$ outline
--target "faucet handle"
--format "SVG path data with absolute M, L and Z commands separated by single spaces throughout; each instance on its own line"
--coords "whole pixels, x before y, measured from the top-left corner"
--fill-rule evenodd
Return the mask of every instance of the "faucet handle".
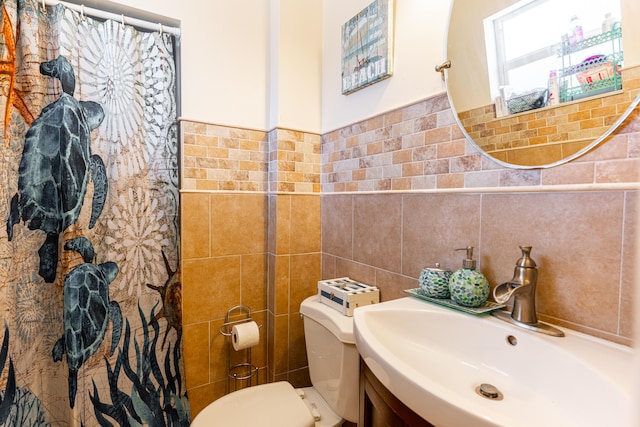
M 522 253 L 522 257 L 517 260 L 516 266 L 520 267 L 531 268 L 536 268 L 536 264 L 534 260 L 530 257 L 530 253 L 532 249 L 532 246 L 519 246 Z

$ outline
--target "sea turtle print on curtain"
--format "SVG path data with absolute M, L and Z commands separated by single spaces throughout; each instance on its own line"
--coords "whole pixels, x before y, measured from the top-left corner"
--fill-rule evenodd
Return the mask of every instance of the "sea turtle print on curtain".
M 120 307 L 117 302 L 109 300 L 109 285 L 118 275 L 118 266 L 114 263 L 109 261 L 98 265 L 93 264 L 94 256 L 94 248 L 90 241 L 83 237 L 78 237 L 65 243 L 65 249 L 80 252 L 84 262 L 73 269 L 65 278 L 63 292 L 64 290 L 64 331 L 62 336 L 56 343 L 52 352 L 54 361 L 60 361 L 65 353 L 69 371 L 69 398 L 70 406 L 74 408 L 77 389 L 77 379 L 78 371 L 83 363 L 96 353 L 104 338 L 109 320 L 113 323 L 111 348 L 109 354 L 113 354 L 119 342 L 122 328 L 122 315 Z
M 172 36 L 156 32 L 142 32 L 118 22 L 93 20 L 61 6 L 43 8 L 37 0 L 2 0 L 0 41 L 0 132 L 4 137 L 0 144 L 0 216 L 5 222 L 0 229 L 0 318 L 6 325 L 0 359 L 0 415 L 12 425 L 58 425 L 63 426 L 132 425 L 189 426 L 190 415 L 183 370 L 179 245 L 176 80 Z
M 75 84 L 74 72 L 65 57 L 60 56 L 54 60 L 40 64 L 40 72 L 44 75 L 60 79 L 63 92 L 57 100 L 44 108 L 27 133 L 19 168 L 18 191 L 11 200 L 10 214 L 7 220 L 7 234 L 10 241 L 13 236 L 13 226 L 22 219 L 31 230 L 40 229 L 46 233 L 46 239 L 38 251 L 40 258 L 39 274 L 49 283 L 54 282 L 58 263 L 59 235 L 79 218 L 91 171 L 94 183 L 93 206 L 89 228 L 93 228 L 102 210 L 107 192 L 107 185 L 104 164 L 99 156 L 91 154 L 90 141 L 90 132 L 101 124 L 104 118 L 104 111 L 100 105 L 92 101 L 79 101 L 74 98 Z

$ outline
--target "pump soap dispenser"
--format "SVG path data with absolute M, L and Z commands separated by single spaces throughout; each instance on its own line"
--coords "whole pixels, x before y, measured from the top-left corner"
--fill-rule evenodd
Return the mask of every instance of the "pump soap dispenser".
M 470 307 L 478 307 L 484 304 L 489 294 L 490 287 L 488 282 L 484 275 L 475 269 L 476 262 L 473 258 L 473 246 L 468 246 L 465 248 L 456 249 L 456 251 L 466 250 L 466 259 L 463 260 L 463 266 L 452 274 L 449 283 L 449 288 L 452 299 L 457 303 L 463 306 Z

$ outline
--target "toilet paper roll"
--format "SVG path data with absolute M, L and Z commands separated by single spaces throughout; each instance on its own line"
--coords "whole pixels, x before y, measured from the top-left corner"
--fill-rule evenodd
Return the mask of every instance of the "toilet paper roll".
M 234 350 L 238 351 L 256 346 L 259 342 L 259 329 L 257 324 L 253 321 L 249 321 L 241 324 L 234 325 L 232 329 L 231 336 L 232 343 Z

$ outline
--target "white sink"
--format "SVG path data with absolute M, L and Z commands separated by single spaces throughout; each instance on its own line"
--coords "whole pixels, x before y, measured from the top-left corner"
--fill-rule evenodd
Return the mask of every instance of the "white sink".
M 403 298 L 356 309 L 354 313 L 354 331 L 357 348 L 364 361 L 379 380 L 406 405 L 426 420 L 439 427 L 525 426 L 613 426 L 622 427 L 631 426 L 634 365 L 633 349 L 565 329 L 566 337 L 551 337 L 519 328 L 487 315 L 475 316 L 412 298 Z M 502 400 L 491 400 L 476 393 L 476 388 L 485 382 L 494 386 L 503 394 Z

